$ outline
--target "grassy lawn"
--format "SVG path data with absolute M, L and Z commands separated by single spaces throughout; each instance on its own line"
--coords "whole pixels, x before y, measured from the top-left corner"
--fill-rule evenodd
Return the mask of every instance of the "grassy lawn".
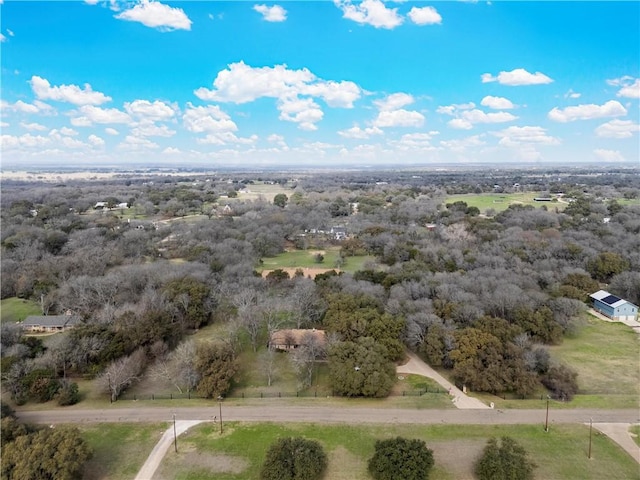
M 314 268 L 331 269 L 336 267 L 336 262 L 339 258 L 340 247 L 331 247 L 333 248 L 319 250 L 315 249 L 288 251 L 274 257 L 263 258 L 262 270 L 267 270 L 301 268 Z M 375 262 L 375 257 L 371 256 L 360 256 L 356 257 L 347 257 L 345 263 L 340 269 L 344 271 L 352 273 L 362 269 L 364 264 L 368 261 Z M 320 253 L 325 257 L 321 263 L 317 263 L 314 257 L 317 253 Z
M 637 368 L 640 349 L 638 335 L 629 327 L 619 323 L 610 323 L 586 316 L 585 324 L 575 336 L 566 338 L 562 345 L 550 347 L 552 357 L 567 363 L 578 372 L 578 381 L 580 393 L 572 403 L 577 407 L 589 407 L 604 406 L 608 408 L 628 408 L 638 407 L 640 400 L 640 369 Z
M 535 207 L 540 207 L 545 205 L 549 208 L 553 208 L 564 209 L 565 204 L 556 201 L 548 202 L 537 202 L 533 200 L 541 194 L 534 192 L 524 192 L 520 193 L 506 193 L 484 194 L 460 194 L 448 196 L 445 203 L 452 203 L 458 201 L 462 201 L 466 202 L 468 206 L 474 206 L 484 213 L 489 209 L 493 209 L 497 212 L 505 211 L 511 204 L 531 205 Z
M 631 427 L 630 427 L 629 431 L 632 437 L 636 443 L 640 446 L 640 425 L 635 425 Z
M 41 309 L 38 303 L 34 301 L 14 297 L 13 297 L 0 300 L 0 322 L 2 323 L 23 321 L 28 315 L 41 315 L 42 313 Z
M 169 423 L 141 424 L 99 424 L 88 426 L 81 426 L 82 435 L 92 448 L 94 452 L 93 458 L 87 463 L 83 477 L 84 480 L 129 480 L 135 477 L 153 448 L 169 425 Z
M 220 435 L 216 425 L 204 424 L 195 427 L 180 438 L 179 453 L 169 450 L 156 477 L 189 480 L 215 478 L 220 480 L 257 479 L 266 450 L 275 439 L 286 436 L 301 436 L 319 441 L 324 447 L 329 459 L 329 466 L 325 478 L 333 480 L 349 480 L 368 479 L 367 461 L 373 455 L 375 440 L 399 436 L 422 439 L 434 451 L 435 465 L 431 478 L 446 480 L 472 478 L 473 464 L 490 436 L 509 435 L 522 444 L 536 464 L 535 478 L 540 479 L 629 479 L 638 478 L 637 465 L 632 458 L 605 436 L 598 433 L 593 438 L 593 459 L 587 459 L 589 426 L 575 425 L 556 425 L 550 433 L 546 433 L 538 426 L 433 425 L 429 426 L 394 425 L 376 426 L 295 424 L 291 425 L 230 423 L 226 423 L 224 435 Z

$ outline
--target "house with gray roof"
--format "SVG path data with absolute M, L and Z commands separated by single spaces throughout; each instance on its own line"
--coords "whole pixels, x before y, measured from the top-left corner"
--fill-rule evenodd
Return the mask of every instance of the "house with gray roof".
M 25 331 L 32 332 L 44 333 L 65 331 L 74 327 L 80 323 L 81 319 L 77 316 L 70 313 L 68 313 L 61 315 L 29 316 L 20 324 Z

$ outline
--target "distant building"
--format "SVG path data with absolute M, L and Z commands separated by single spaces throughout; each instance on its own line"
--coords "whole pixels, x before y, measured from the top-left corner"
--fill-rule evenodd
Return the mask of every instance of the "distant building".
M 608 292 L 603 290 L 597 292 L 589 296 L 593 301 L 593 308 L 598 312 L 614 320 L 620 321 L 629 320 L 636 320 L 638 312 L 638 306 L 635 305 Z
M 312 341 L 316 342 L 319 347 L 324 347 L 326 340 L 324 330 L 310 329 L 286 329 L 274 331 L 271 335 L 269 341 L 269 346 L 274 349 L 286 351 L 293 350 Z
M 74 327 L 80 323 L 80 317 L 79 317 L 69 312 L 63 315 L 33 316 L 29 316 L 20 324 L 25 331 L 34 332 L 56 332 L 68 330 Z

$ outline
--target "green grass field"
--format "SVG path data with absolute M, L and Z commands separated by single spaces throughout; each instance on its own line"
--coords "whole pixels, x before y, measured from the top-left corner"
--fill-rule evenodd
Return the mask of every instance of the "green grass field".
M 332 248 L 318 249 L 298 250 L 288 251 L 274 257 L 267 257 L 262 259 L 262 270 L 288 269 L 303 268 L 310 268 L 329 269 L 336 268 L 336 262 L 339 258 L 340 247 L 330 247 Z M 341 270 L 352 273 L 356 271 L 361 270 L 366 262 L 375 262 L 375 257 L 371 256 L 359 256 L 355 257 L 347 257 L 345 264 L 340 267 Z M 325 257 L 321 263 L 316 262 L 314 257 L 317 253 L 320 253 Z
M 637 334 L 629 327 L 620 323 L 605 322 L 587 315 L 584 325 L 575 336 L 566 338 L 562 345 L 550 347 L 551 356 L 568 364 L 578 372 L 578 384 L 581 392 L 572 403 L 576 406 L 604 406 L 608 408 L 637 408 L 640 403 L 640 371 L 638 364 L 640 349 L 640 342 Z M 595 404 L 588 403 L 590 397 Z
M 629 431 L 632 436 L 632 437 L 636 443 L 640 446 L 640 425 L 635 425 L 631 427 L 630 427 Z
M 540 196 L 540 193 L 532 192 L 521 192 L 523 193 L 469 194 L 448 195 L 445 203 L 452 203 L 458 201 L 462 201 L 466 202 L 468 206 L 475 206 L 484 214 L 489 208 L 499 212 L 506 210 L 511 204 L 530 205 L 538 208 L 545 205 L 549 208 L 557 208 L 563 210 L 566 204 L 555 201 L 549 202 L 535 202 L 534 198 Z
M 0 302 L 0 314 L 1 316 L 0 321 L 3 323 L 23 321 L 28 315 L 41 315 L 42 312 L 38 303 L 34 301 L 14 297 L 3 299 Z
M 359 426 L 303 424 L 258 424 L 226 423 L 223 436 L 216 425 L 210 423 L 197 426 L 179 438 L 178 454 L 170 449 L 157 473 L 158 478 L 193 480 L 214 478 L 222 480 L 257 479 L 266 450 L 275 439 L 286 436 L 301 436 L 319 441 L 323 446 L 329 458 L 329 466 L 325 479 L 330 480 L 351 480 L 368 479 L 367 461 L 373 455 L 375 440 L 399 436 L 422 439 L 434 451 L 435 465 L 431 477 L 444 480 L 472 478 L 473 465 L 489 437 L 508 435 L 516 439 L 528 451 L 536 466 L 535 479 L 573 480 L 578 478 L 586 480 L 615 479 L 638 479 L 638 466 L 630 456 L 605 436 L 598 433 L 593 436 L 592 459 L 587 459 L 589 432 L 588 426 L 576 425 L 556 425 L 548 434 L 539 426 L 516 426 L 448 425 L 414 426 L 409 425 Z
M 135 476 L 144 463 L 149 454 L 168 426 L 166 423 L 148 424 L 99 424 L 88 426 L 81 426 L 82 435 L 94 451 L 93 457 L 87 464 L 82 479 L 87 480 L 130 480 Z

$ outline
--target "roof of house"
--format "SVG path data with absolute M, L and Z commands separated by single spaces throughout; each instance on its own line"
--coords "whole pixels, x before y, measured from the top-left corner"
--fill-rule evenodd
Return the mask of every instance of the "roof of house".
M 609 292 L 602 290 L 598 290 L 600 291 L 594 293 L 589 296 L 595 300 L 598 300 L 614 308 L 628 303 L 632 303 L 611 294 Z
M 38 326 L 45 327 L 61 327 L 72 326 L 78 324 L 80 320 L 78 316 L 65 314 L 65 315 L 34 316 L 29 316 L 20 324 L 24 327 L 34 327 Z
M 299 345 L 303 343 L 306 335 L 313 335 L 318 340 L 324 343 L 325 339 L 325 334 L 324 330 L 310 329 L 286 329 L 274 331 L 271 335 L 270 340 L 271 344 L 280 345 L 284 345 L 288 344 L 293 345 Z

